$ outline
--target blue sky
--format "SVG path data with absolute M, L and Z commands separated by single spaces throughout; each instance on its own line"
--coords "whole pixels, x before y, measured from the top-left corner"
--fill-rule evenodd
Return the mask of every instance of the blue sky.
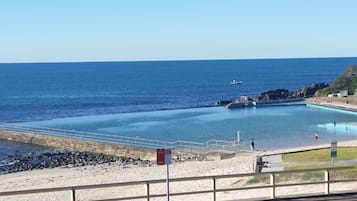
M 37 0 L 0 0 L 0 62 L 35 62 L 58 61 L 103 61 L 209 59 L 287 58 L 304 57 L 342 57 L 357 56 L 357 34 L 356 17 L 357 1 L 351 0 L 341 0 L 337 1 L 327 0 L 272 0 L 268 1 L 250 0 L 243 1 L 235 0 L 212 1 L 208 0 L 155 1 L 119 0 L 53 0 L 49 1 Z

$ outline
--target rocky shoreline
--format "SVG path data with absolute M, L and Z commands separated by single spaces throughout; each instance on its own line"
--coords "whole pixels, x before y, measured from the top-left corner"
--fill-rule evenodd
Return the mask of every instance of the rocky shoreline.
M 256 102 L 263 101 L 279 100 L 284 99 L 292 99 L 305 98 L 309 98 L 313 97 L 318 90 L 323 89 L 329 86 L 328 84 L 324 83 L 314 83 L 310 85 L 312 86 L 304 87 L 296 91 L 290 91 L 286 89 L 277 89 L 264 92 L 254 97 L 250 97 L 251 100 Z
M 8 156 L 7 159 L 0 161 L 0 175 L 5 174 L 14 173 L 24 171 L 28 171 L 37 169 L 41 169 L 61 167 L 66 168 L 88 166 L 95 166 L 101 164 L 113 165 L 126 167 L 132 165 L 134 166 L 145 167 L 151 166 L 155 164 L 155 161 L 137 159 L 128 157 L 122 157 L 112 156 L 101 154 L 97 154 L 88 152 L 72 151 L 57 149 L 53 150 L 35 152 L 31 152 L 24 154 L 17 154 Z M 207 160 L 204 156 L 195 154 L 187 153 L 178 153 L 171 159 L 175 163 L 179 163 L 189 161 L 202 161 Z
M 251 97 L 246 97 L 247 101 L 262 102 L 278 100 L 293 99 L 310 98 L 314 96 L 317 91 L 325 88 L 329 87 L 329 85 L 325 83 L 312 83 L 311 86 L 300 88 L 299 90 L 295 91 L 290 91 L 286 89 L 276 89 L 263 92 L 255 96 Z M 239 99 L 235 100 L 218 100 L 215 105 L 227 105 L 232 102 L 239 102 Z
M 0 162 L 0 175 L 3 174 L 13 173 L 23 171 L 27 171 L 36 169 L 40 169 L 60 167 L 68 168 L 71 167 L 79 167 L 83 166 L 90 165 L 94 166 L 98 164 L 119 165 L 125 166 L 127 165 L 146 166 L 150 166 L 154 163 L 148 160 L 134 159 L 135 158 L 110 156 L 102 154 L 96 154 L 88 152 L 84 152 L 63 150 L 56 150 L 58 149 L 41 152 L 31 152 L 24 154 L 17 154 L 8 156 L 7 159 Z

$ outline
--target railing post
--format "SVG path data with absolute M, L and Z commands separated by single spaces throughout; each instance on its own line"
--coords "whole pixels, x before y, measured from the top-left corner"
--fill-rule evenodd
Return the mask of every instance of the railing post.
M 272 186 L 270 196 L 271 199 L 275 199 L 276 198 L 275 191 L 275 174 L 273 173 L 271 174 L 270 175 L 270 185 Z
M 72 187 L 71 192 L 71 201 L 76 201 L 76 198 L 75 189 L 76 188 Z
M 213 175 L 212 180 L 213 194 L 213 201 L 216 201 L 216 179 Z
M 146 182 L 145 186 L 146 196 L 146 200 L 149 201 L 150 201 L 150 189 L 149 182 Z
M 325 194 L 330 194 L 330 184 L 329 171 L 327 168 L 324 173 L 325 177 Z

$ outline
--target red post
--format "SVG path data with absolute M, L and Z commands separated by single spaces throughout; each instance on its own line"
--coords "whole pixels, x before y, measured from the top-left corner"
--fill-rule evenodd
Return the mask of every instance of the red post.
M 171 149 L 157 149 L 157 165 L 165 165 L 166 163 L 167 176 L 166 180 L 167 184 L 167 201 L 171 200 L 170 199 L 169 186 L 169 164 L 171 164 Z
M 157 149 L 157 165 L 164 165 L 165 163 L 165 149 Z

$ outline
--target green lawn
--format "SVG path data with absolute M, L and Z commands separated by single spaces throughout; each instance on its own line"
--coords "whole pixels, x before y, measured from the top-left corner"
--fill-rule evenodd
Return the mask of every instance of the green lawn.
M 309 169 L 330 168 L 332 167 L 331 164 L 311 165 L 306 165 L 298 163 L 311 162 L 331 162 L 330 152 L 330 148 L 325 149 L 308 151 L 296 153 L 283 154 L 282 156 L 283 162 L 287 162 L 299 164 L 296 166 L 290 166 L 284 167 L 284 170 L 305 170 Z M 305 182 L 318 181 L 322 181 L 324 178 L 324 171 L 312 171 L 314 172 L 296 173 L 280 174 L 276 178 L 276 183 L 284 183 L 288 181 L 301 181 Z M 334 180 L 339 179 L 357 179 L 357 167 L 352 169 L 340 170 L 330 171 L 330 178 Z M 335 158 L 335 161 L 342 160 L 357 160 L 357 148 L 342 148 L 337 148 L 337 158 Z M 266 174 L 261 176 L 256 176 L 249 180 L 245 183 L 248 185 L 259 183 L 265 183 L 269 182 L 269 178 Z M 342 167 L 351 166 L 351 164 L 335 164 L 334 167 Z
M 356 179 L 357 177 L 357 168 L 352 168 L 354 169 L 346 169 L 330 171 L 330 177 L 332 180 L 341 179 L 339 180 L 348 179 Z M 296 175 L 300 175 L 302 180 L 314 180 L 323 178 L 324 174 L 322 171 L 316 171 L 316 172 L 296 173 L 293 174 Z M 291 170 L 305 170 L 312 169 L 327 168 L 331 168 L 331 165 L 313 165 L 309 166 L 298 166 L 284 167 L 284 171 Z M 351 165 L 336 165 L 333 167 L 344 167 L 349 166 Z
M 308 151 L 304 152 L 284 154 L 282 156 L 283 162 L 299 163 L 308 162 L 327 162 L 331 161 L 330 152 L 330 148 L 325 149 Z M 344 160 L 357 160 L 357 148 L 342 147 L 337 149 L 337 158 L 335 158 L 335 161 Z M 357 169 L 349 169 L 347 170 L 340 170 L 333 172 L 332 176 L 339 179 L 346 178 L 355 178 L 357 175 Z M 322 165 L 304 165 L 292 166 L 284 167 L 284 170 L 298 170 L 307 169 L 328 168 L 332 168 L 331 164 L 326 164 Z M 306 178 L 312 177 L 309 179 L 319 178 L 323 176 L 323 172 L 316 172 L 314 173 L 305 173 L 301 174 L 303 178 L 308 179 Z M 335 164 L 334 167 L 342 167 L 351 166 L 350 164 Z
M 296 153 L 283 154 L 282 156 L 283 162 L 314 162 L 331 161 L 330 152 L 330 150 L 331 149 L 327 148 L 325 149 L 308 151 Z M 337 148 L 337 158 L 334 159 L 336 160 L 352 160 L 357 159 L 357 148 L 354 148 L 345 147 L 341 148 Z

